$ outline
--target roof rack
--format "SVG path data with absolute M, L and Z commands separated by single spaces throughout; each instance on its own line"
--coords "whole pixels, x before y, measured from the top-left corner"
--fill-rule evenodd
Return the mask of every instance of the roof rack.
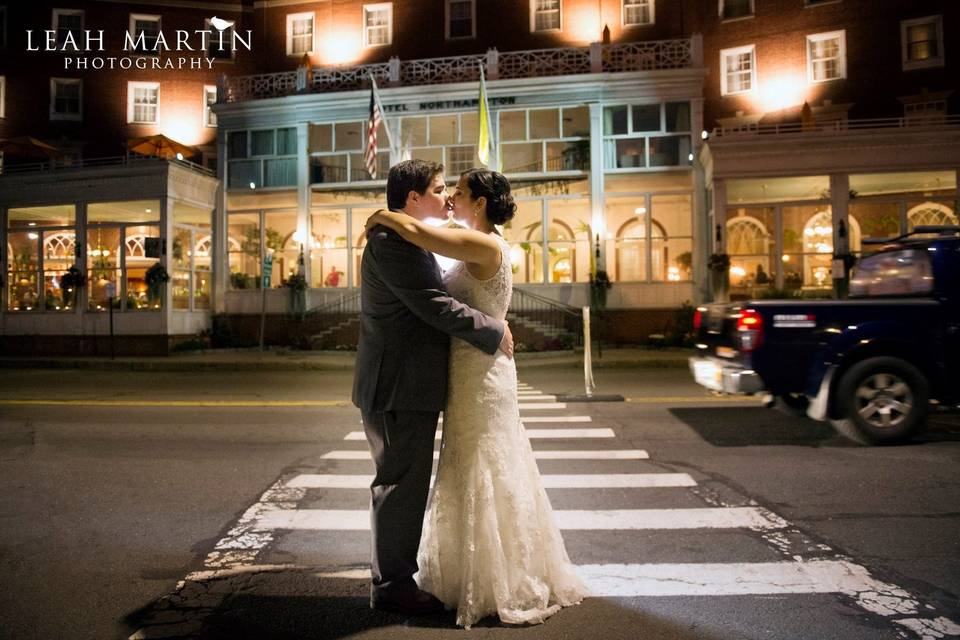
M 960 225 L 921 225 L 915 227 L 907 233 L 895 237 L 883 238 L 864 238 L 861 244 L 885 244 L 895 242 L 906 239 L 912 236 L 922 234 L 938 234 L 942 236 L 960 235 Z

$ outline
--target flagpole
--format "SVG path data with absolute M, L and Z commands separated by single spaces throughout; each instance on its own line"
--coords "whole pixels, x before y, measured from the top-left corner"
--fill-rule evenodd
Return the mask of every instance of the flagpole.
M 390 127 L 388 123 L 386 114 L 381 103 L 378 88 L 375 79 L 371 71 L 369 75 L 375 102 L 382 116 L 382 122 L 386 133 L 391 155 L 399 155 L 399 150 L 395 146 Z
M 497 159 L 495 146 L 493 140 L 493 131 L 486 91 L 485 77 L 483 68 L 484 64 L 481 60 L 479 67 L 480 82 L 478 103 L 479 119 L 483 120 L 478 122 L 478 143 L 477 154 L 482 163 L 492 169 L 496 169 Z

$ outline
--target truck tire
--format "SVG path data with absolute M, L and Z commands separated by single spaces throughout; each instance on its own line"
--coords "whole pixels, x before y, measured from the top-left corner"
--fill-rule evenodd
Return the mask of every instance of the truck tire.
M 783 414 L 795 417 L 806 417 L 809 404 L 809 400 L 805 395 L 799 394 L 785 394 L 775 397 L 772 407 Z
M 913 365 L 899 358 L 887 357 L 876 357 L 866 359 L 853 365 L 843 375 L 837 387 L 836 403 L 839 418 L 830 421 L 839 434 L 857 443 L 869 445 L 892 444 L 907 440 L 924 426 L 928 409 L 929 395 L 928 384 L 923 374 Z

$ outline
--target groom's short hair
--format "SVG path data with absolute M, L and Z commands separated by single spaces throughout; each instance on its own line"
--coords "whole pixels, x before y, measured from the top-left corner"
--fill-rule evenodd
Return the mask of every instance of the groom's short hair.
M 390 169 L 387 181 L 387 205 L 390 210 L 399 211 L 403 210 L 406 205 L 407 198 L 410 191 L 414 191 L 421 195 L 425 193 L 434 177 L 444 171 L 444 165 L 435 162 L 417 159 L 413 159 L 399 162 Z

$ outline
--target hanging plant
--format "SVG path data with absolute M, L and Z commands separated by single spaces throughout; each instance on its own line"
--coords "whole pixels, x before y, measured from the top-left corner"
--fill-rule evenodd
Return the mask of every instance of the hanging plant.
M 301 291 L 305 291 L 307 288 L 307 282 L 305 276 L 297 274 L 294 274 L 289 277 L 284 284 L 287 287 L 296 292 Z
M 728 254 L 722 253 L 709 255 L 707 266 L 711 271 L 720 272 L 726 272 L 730 266 L 730 258 Z
M 145 275 L 145 281 L 148 286 L 155 286 L 163 284 L 169 281 L 170 277 L 167 271 L 160 262 L 156 262 L 148 269 Z
M 73 264 L 61 277 L 60 280 L 61 288 L 67 290 L 81 288 L 86 284 L 86 276 Z

